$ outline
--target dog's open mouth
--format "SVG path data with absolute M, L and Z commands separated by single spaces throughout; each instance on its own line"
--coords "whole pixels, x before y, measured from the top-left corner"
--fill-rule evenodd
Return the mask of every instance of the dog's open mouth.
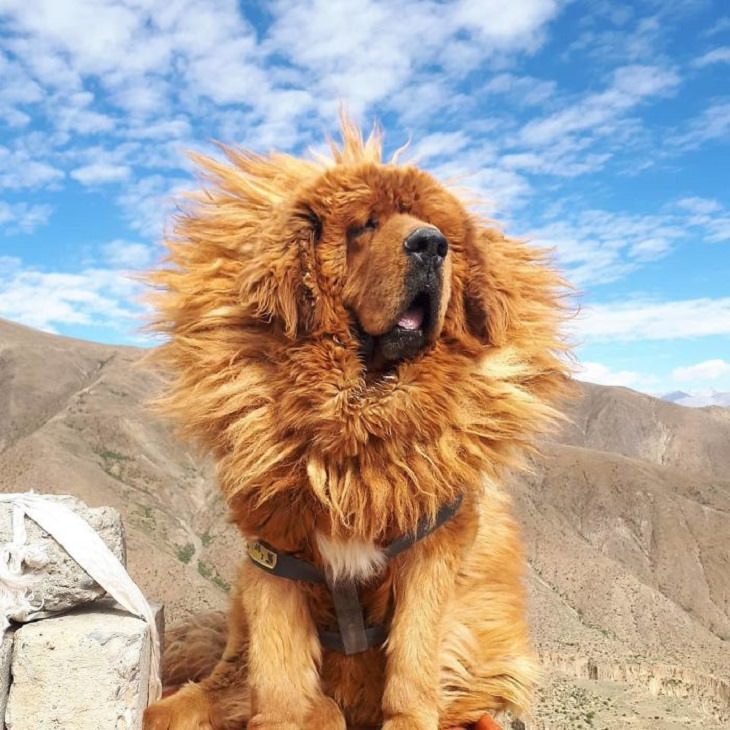
M 430 316 L 430 297 L 426 292 L 418 294 L 404 312 L 399 317 L 396 324 L 395 329 L 407 332 L 414 332 L 423 331 L 428 328 Z
M 400 361 L 413 358 L 431 341 L 438 312 L 438 297 L 429 289 L 423 289 L 414 295 L 398 316 L 393 327 L 379 336 L 373 336 L 366 332 L 358 325 L 362 356 L 369 369 L 384 369 Z

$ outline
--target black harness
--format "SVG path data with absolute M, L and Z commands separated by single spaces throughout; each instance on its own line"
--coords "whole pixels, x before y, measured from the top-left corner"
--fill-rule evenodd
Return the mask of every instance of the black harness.
M 248 556 L 256 566 L 273 575 L 290 580 L 324 584 L 330 589 L 338 624 L 338 630 L 318 629 L 320 643 L 326 649 L 348 655 L 360 653 L 383 644 L 387 637 L 387 628 L 381 624 L 366 626 L 362 607 L 360 602 L 357 581 L 351 578 L 335 581 L 331 581 L 325 573 L 309 562 L 286 553 L 282 553 L 263 541 L 254 541 L 247 544 Z M 462 495 L 439 510 L 433 523 L 426 518 L 420 519 L 414 532 L 401 536 L 383 549 L 384 555 L 388 561 L 430 534 L 453 517 L 458 512 L 463 499 Z

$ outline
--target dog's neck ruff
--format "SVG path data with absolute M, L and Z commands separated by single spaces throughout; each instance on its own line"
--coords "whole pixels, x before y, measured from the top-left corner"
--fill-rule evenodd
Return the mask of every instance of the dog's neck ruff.
M 325 649 L 348 655 L 358 654 L 383 644 L 387 637 L 387 628 L 381 624 L 366 626 L 358 589 L 358 581 L 353 578 L 334 581 L 312 563 L 280 551 L 263 541 L 252 541 L 247 543 L 248 556 L 257 567 L 275 576 L 291 580 L 325 584 L 330 589 L 338 624 L 338 630 L 318 629 L 319 639 Z M 453 501 L 443 506 L 438 512 L 433 522 L 424 517 L 419 521 L 415 531 L 402 536 L 383 548 L 383 553 L 388 561 L 429 535 L 453 517 L 458 511 L 463 500 L 462 494 Z

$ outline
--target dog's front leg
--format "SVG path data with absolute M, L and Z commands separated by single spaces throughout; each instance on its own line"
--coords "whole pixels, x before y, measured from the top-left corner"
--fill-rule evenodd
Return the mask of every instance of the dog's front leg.
M 248 656 L 252 711 L 247 730 L 345 730 L 345 723 L 341 713 L 333 701 L 322 694 L 318 669 L 321 657 L 321 648 L 305 597 L 300 584 L 267 574 L 249 563 L 244 570 L 243 605 L 250 633 Z
M 402 565 L 398 573 L 394 615 L 391 625 L 387 648 L 386 682 L 383 700 L 384 730 L 437 730 L 439 725 L 438 708 L 439 641 L 438 633 L 444 608 L 452 593 L 458 566 L 458 544 L 449 525 L 415 546 L 400 558 Z

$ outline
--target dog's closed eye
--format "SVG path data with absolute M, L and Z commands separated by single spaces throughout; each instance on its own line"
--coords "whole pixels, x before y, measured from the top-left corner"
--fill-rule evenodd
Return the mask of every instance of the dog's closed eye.
M 353 226 L 348 229 L 348 239 L 354 239 L 366 233 L 374 231 L 379 227 L 379 221 L 374 217 L 370 217 L 364 224 Z
M 318 215 L 308 206 L 304 206 L 296 212 L 296 217 L 305 222 L 311 230 L 313 235 L 314 241 L 316 243 L 320 240 L 322 233 L 322 222 Z

